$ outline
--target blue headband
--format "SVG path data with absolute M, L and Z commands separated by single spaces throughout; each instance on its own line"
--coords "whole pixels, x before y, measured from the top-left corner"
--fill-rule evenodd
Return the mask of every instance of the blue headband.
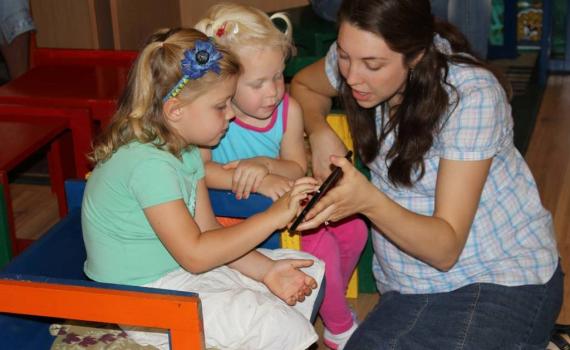
M 167 94 L 163 99 L 164 103 L 170 98 L 177 96 L 187 83 L 191 80 L 199 79 L 209 71 L 212 71 L 219 75 L 221 71 L 218 61 L 222 58 L 222 54 L 218 51 L 212 42 L 208 40 L 197 40 L 194 48 L 185 50 L 184 57 L 181 61 L 181 68 L 183 76 Z

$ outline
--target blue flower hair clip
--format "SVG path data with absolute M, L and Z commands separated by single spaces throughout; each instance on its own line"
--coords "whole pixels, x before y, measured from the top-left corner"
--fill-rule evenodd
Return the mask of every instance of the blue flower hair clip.
M 164 103 L 170 98 L 177 96 L 187 83 L 191 80 L 199 79 L 209 71 L 212 71 L 220 75 L 221 69 L 218 63 L 222 56 L 211 41 L 207 40 L 197 40 L 193 49 L 187 49 L 184 53 L 184 57 L 181 61 L 182 77 L 163 99 Z

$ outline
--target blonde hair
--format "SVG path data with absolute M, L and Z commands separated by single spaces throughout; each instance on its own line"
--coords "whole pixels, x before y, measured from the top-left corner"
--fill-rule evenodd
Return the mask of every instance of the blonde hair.
M 194 29 L 184 29 L 176 28 L 160 30 L 151 35 L 146 44 L 139 54 L 129 74 L 127 85 L 119 102 L 119 106 L 113 117 L 109 127 L 103 132 L 94 145 L 93 151 L 89 156 L 90 160 L 96 163 L 107 160 L 120 147 L 132 141 L 137 141 L 143 143 L 152 143 L 158 147 L 166 150 L 178 157 L 181 151 L 188 146 L 178 134 L 169 128 L 163 114 L 163 99 L 182 77 L 181 62 L 187 49 L 193 49 L 197 40 L 208 40 L 207 36 Z M 177 96 L 183 103 L 189 103 L 199 96 L 210 90 L 213 85 L 239 74 L 241 69 L 237 57 L 222 47 L 215 45 L 223 57 L 217 62 L 221 70 L 219 74 L 210 71 L 200 78 L 189 81 Z
M 287 15 L 283 12 L 279 12 L 269 16 L 259 9 L 249 6 L 239 4 L 227 3 L 223 3 L 211 6 L 204 17 L 196 24 L 195 28 L 214 38 L 217 42 L 227 46 L 235 52 L 244 47 L 268 47 L 281 49 L 285 59 L 295 54 L 295 50 L 292 39 L 292 25 Z M 282 20 L 286 24 L 285 32 L 281 32 L 276 26 L 274 21 L 278 19 Z

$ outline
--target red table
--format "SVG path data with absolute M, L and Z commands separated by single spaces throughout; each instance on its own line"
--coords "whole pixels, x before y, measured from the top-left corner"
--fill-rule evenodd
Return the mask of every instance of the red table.
M 22 76 L 0 87 L 0 103 L 4 104 L 8 103 L 40 106 L 75 107 L 88 108 L 95 120 L 106 123 L 115 110 L 116 102 L 124 87 L 129 68 L 124 66 L 104 65 L 41 65 L 33 68 Z
M 116 102 L 121 94 L 126 83 L 128 72 L 137 53 L 133 51 L 46 49 L 35 49 L 32 59 L 33 65 L 29 71 L 20 77 L 0 87 L 0 105 L 13 104 L 29 106 L 75 108 L 87 110 L 92 120 L 97 122 L 104 127 L 109 121 L 116 108 Z M 94 131 L 97 126 L 91 123 L 70 118 L 70 128 L 73 134 L 77 170 L 78 176 L 83 176 L 90 169 L 84 155 L 89 152 Z
M 9 188 L 8 173 L 24 161 L 44 147 L 49 147 L 48 157 L 50 178 L 52 189 L 57 196 L 60 216 L 64 216 L 66 212 L 64 186 L 64 180 L 70 170 L 70 162 L 73 158 L 70 153 L 63 150 L 62 145 L 65 140 L 65 133 L 68 128 L 68 122 L 63 119 L 50 119 L 46 118 L 41 122 L 33 124 L 26 122 L 12 122 L 0 121 L 0 138 L 2 147 L 0 149 L 0 183 L 2 184 L 6 205 L 9 230 L 13 253 L 17 254 L 27 247 L 32 241 L 20 239 L 16 239 L 14 219 Z
M 85 155 L 90 152 L 93 133 L 93 127 L 90 113 L 85 108 L 68 108 L 70 109 L 39 107 L 29 107 L 18 105 L 0 105 L 0 122 L 16 122 L 25 123 L 42 126 L 63 121 L 71 132 L 71 141 L 69 145 L 65 145 L 67 149 L 71 148 L 72 152 L 68 152 L 74 155 L 75 170 L 71 176 L 83 178 L 89 171 L 91 167 Z M 4 149 L 5 148 L 3 139 L 0 143 Z

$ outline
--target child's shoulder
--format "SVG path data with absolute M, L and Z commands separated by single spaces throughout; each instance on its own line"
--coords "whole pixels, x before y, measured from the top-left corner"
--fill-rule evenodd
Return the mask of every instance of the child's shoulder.
M 298 101 L 293 97 L 289 95 L 288 98 L 288 104 L 289 114 L 293 113 L 295 114 L 302 115 L 302 109 Z
M 194 148 L 182 151 L 180 159 L 169 152 L 161 149 L 150 143 L 131 142 L 132 143 L 122 146 L 115 152 L 111 158 L 104 162 L 98 164 L 92 173 L 101 176 L 110 176 L 128 179 L 136 176 L 151 177 L 151 174 L 180 174 L 193 175 L 203 173 L 203 164 L 198 150 Z
M 134 141 L 120 147 L 117 151 L 115 155 L 119 156 L 119 158 L 131 159 L 135 159 L 139 160 L 141 159 L 156 158 L 168 158 L 169 153 L 159 148 L 155 145 L 151 143 L 143 143 Z
M 103 164 L 107 163 L 111 166 L 126 168 L 135 168 L 143 164 L 154 163 L 157 161 L 167 163 L 180 162 L 172 154 L 159 148 L 151 143 L 142 143 L 134 141 L 136 142 L 131 142 L 118 148 L 116 152 Z

